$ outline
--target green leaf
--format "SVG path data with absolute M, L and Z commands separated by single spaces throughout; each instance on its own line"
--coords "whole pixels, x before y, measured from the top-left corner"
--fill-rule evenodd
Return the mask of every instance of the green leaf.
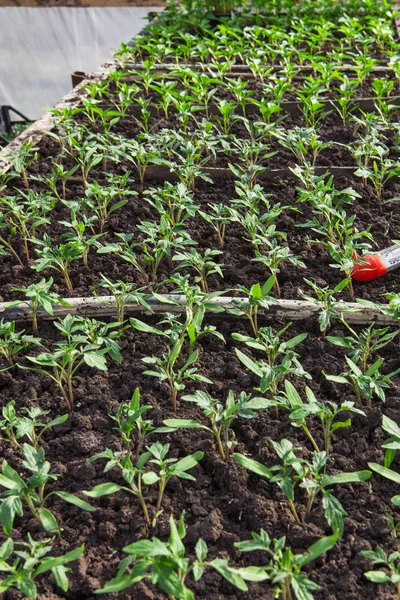
M 235 352 L 238 358 L 242 364 L 252 372 L 261 378 L 263 376 L 263 372 L 261 368 L 250 358 L 241 351 L 239 349 L 235 348 Z
M 369 468 L 373 470 L 373 471 L 390 480 L 400 485 L 400 474 L 399 474 L 394 471 L 376 463 L 368 463 Z
M 160 480 L 159 476 L 154 472 L 150 471 L 151 472 L 147 472 L 142 475 L 142 482 L 146 485 L 151 485 L 155 483 Z
M 15 515 L 17 512 L 18 504 L 20 507 L 21 503 L 19 498 L 11 496 L 3 499 L 0 506 L 0 520 L 3 530 L 6 535 L 10 535 L 12 532 L 14 523 Z
M 129 321 L 132 327 L 137 330 L 141 332 L 164 336 L 166 335 L 163 331 L 135 318 L 130 318 Z
M 33 581 L 28 577 L 23 576 L 19 581 L 19 588 L 24 595 L 30 599 L 35 600 L 36 600 L 37 596 L 36 586 L 35 585 Z
M 228 581 L 237 588 L 242 591 L 247 591 L 248 587 L 240 574 L 229 566 L 226 559 L 215 559 L 208 564 L 212 567 Z
M 68 563 L 78 559 L 82 555 L 84 551 L 84 545 L 83 545 L 71 551 L 62 556 L 54 558 L 48 558 L 44 559 L 36 570 L 34 574 L 35 577 L 50 570 Z
M 198 560 L 202 562 L 206 559 L 208 552 L 207 544 L 204 540 L 200 538 L 197 542 L 195 548 L 196 555 Z
M 292 383 L 287 380 L 286 379 L 284 383 L 285 387 L 285 391 L 289 401 L 292 407 L 299 406 L 303 404 L 302 400 L 295 387 Z
M 171 467 L 173 471 L 182 472 L 186 471 L 192 468 L 197 465 L 199 461 L 203 458 L 205 452 L 199 451 L 194 453 L 181 459 L 175 463 Z
M 89 491 L 81 491 L 86 495 L 93 498 L 96 498 L 112 494 L 123 489 L 123 487 L 114 483 L 109 482 L 101 484 L 96 486 Z
M 88 503 L 73 495 L 67 492 L 63 491 L 58 491 L 53 494 L 59 497 L 65 501 L 82 509 L 89 512 L 95 512 L 96 508 L 92 506 Z
M 57 587 L 66 592 L 68 591 L 69 584 L 67 576 L 67 573 L 68 569 L 61 565 L 57 567 L 54 567 L 51 571 L 55 581 Z
M 290 349 L 296 346 L 302 342 L 305 338 L 307 338 L 308 333 L 303 333 L 305 334 L 300 334 L 291 339 L 284 343 L 284 345 L 285 347 Z
M 261 463 L 249 458 L 246 456 L 238 453 L 234 453 L 233 457 L 236 462 L 243 467 L 259 475 L 268 479 L 272 478 L 272 474 L 271 470 Z
M 83 357 L 84 361 L 88 366 L 97 368 L 100 370 L 106 371 L 107 369 L 107 363 L 105 358 L 104 355 L 94 352 L 85 352 L 84 356 Z
M 138 582 L 142 580 L 147 574 L 147 572 L 151 564 L 147 561 L 139 561 L 134 567 L 129 574 L 121 574 L 116 577 L 104 585 L 104 587 L 94 592 L 96 594 L 113 593 L 117 593 L 124 590 Z
M 323 476 L 323 482 L 324 486 L 328 486 L 332 485 L 350 483 L 355 482 L 359 482 L 368 480 L 372 475 L 371 471 L 365 470 L 360 471 L 348 473 L 341 473 L 337 475 L 331 476 Z
M 67 420 L 69 416 L 68 414 L 65 414 L 48 422 L 44 428 L 44 430 L 46 430 L 50 428 L 63 423 Z
M 162 422 L 168 427 L 170 427 L 176 429 L 180 428 L 197 429 L 203 428 L 205 429 L 209 429 L 196 421 L 188 419 L 167 419 Z
M 383 571 L 369 571 L 364 573 L 365 577 L 369 580 L 375 583 L 388 583 L 391 581 L 387 574 Z
M 57 521 L 54 515 L 47 508 L 41 507 L 37 509 L 39 517 L 45 531 L 54 533 L 58 533 L 59 529 Z
M 388 433 L 392 436 L 399 438 L 400 438 L 400 428 L 395 421 L 384 415 L 383 414 L 382 421 L 382 428 Z
M 301 566 L 304 566 L 315 560 L 328 551 L 334 547 L 336 543 L 338 538 L 337 534 L 335 534 L 330 536 L 319 539 L 318 541 L 311 545 L 301 561 Z

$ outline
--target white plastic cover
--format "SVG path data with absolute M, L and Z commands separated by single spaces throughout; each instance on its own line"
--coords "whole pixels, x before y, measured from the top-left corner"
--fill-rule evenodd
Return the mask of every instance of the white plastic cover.
M 142 29 L 147 22 L 145 18 L 149 11 L 163 10 L 158 7 L 104 7 L 88 8 L 78 7 L 38 8 L 16 7 L 2 7 L 0 11 L 0 105 L 8 104 L 15 107 L 32 120 L 36 120 L 47 108 L 52 106 L 72 88 L 70 73 L 77 70 L 89 73 L 98 69 L 103 63 L 111 58 L 111 51 L 123 41 L 128 41 Z

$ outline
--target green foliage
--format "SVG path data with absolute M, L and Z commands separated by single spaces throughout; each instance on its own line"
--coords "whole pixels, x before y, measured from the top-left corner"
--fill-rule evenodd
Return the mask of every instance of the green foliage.
M 45 505 L 48 499 L 53 495 L 57 496 L 63 500 L 84 510 L 91 512 L 95 510 L 91 505 L 74 495 L 64 491 L 55 491 L 45 494 L 45 489 L 48 483 L 58 480 L 58 476 L 51 473 L 51 464 L 45 460 L 45 454 L 43 448 L 36 449 L 28 444 L 23 445 L 24 458 L 23 467 L 33 475 L 26 479 L 22 477 L 3 459 L 1 468 L 0 481 L 0 486 L 3 490 L 0 496 L 0 521 L 5 535 L 11 535 L 13 530 L 15 517 L 22 517 L 26 508 L 30 510 L 33 516 L 46 532 L 59 532 L 59 526 L 54 515 Z
M 238 417 L 249 419 L 258 417 L 257 410 L 266 408 L 270 405 L 267 399 L 255 397 L 253 399 L 249 393 L 241 392 L 236 399 L 234 394 L 230 389 L 224 404 L 205 392 L 197 391 L 193 394 L 183 396 L 181 400 L 193 402 L 202 409 L 204 415 L 210 422 L 211 427 L 208 427 L 195 420 L 185 419 L 167 419 L 163 421 L 165 425 L 174 429 L 184 428 L 191 429 L 204 429 L 210 432 L 215 438 L 219 452 L 223 460 L 228 460 L 232 449 L 236 443 L 235 439 L 234 432 L 231 426 Z
M 20 591 L 26 597 L 32 600 L 37 600 L 37 591 L 35 581 L 37 577 L 50 571 L 58 588 L 64 592 L 68 591 L 69 584 L 67 574 L 69 570 L 65 565 L 78 559 L 84 553 L 84 545 L 61 556 L 55 557 L 47 556 L 52 550 L 53 539 L 46 538 L 35 542 L 28 531 L 26 542 L 20 541 L 14 543 L 10 537 L 0 546 L 0 571 L 6 574 L 5 578 L 0 579 L 0 593 L 7 593 L 7 590 L 15 589 Z M 16 557 L 11 564 L 10 560 L 12 555 Z

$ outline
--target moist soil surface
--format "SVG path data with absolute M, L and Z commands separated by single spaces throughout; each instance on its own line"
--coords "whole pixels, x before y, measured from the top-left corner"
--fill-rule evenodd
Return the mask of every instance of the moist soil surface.
M 166 490 L 162 514 L 147 535 L 167 539 L 170 514 L 176 518 L 185 510 L 187 553 L 193 558 L 195 542 L 202 536 L 209 548 L 209 558 L 226 557 L 236 566 L 265 564 L 266 556 L 262 552 L 239 554 L 232 544 L 264 528 L 272 538 L 284 536 L 295 553 L 302 553 L 319 538 L 330 533 L 318 499 L 309 517 L 305 518 L 305 494 L 297 488 L 295 503 L 302 522 L 297 525 L 279 488 L 244 470 L 231 459 L 227 464 L 220 458 L 213 440 L 204 430 L 183 430 L 172 433 L 153 435 L 148 441 L 170 442 L 170 456 L 180 458 L 200 449 L 205 456 L 192 472 L 197 480 L 192 482 L 171 478 Z M 50 485 L 49 490 L 62 489 L 82 496 L 80 492 L 106 481 L 123 482 L 117 470 L 103 475 L 104 459 L 89 463 L 90 457 L 106 448 L 119 452 L 124 447 L 109 415 L 115 413 L 120 402 L 128 400 L 136 387 L 140 387 L 142 403 L 153 406 L 146 416 L 158 426 L 173 415 L 168 389 L 152 377 L 143 375 L 142 357 L 162 354 L 165 345 L 161 338 L 128 330 L 120 340 L 123 361 L 121 365 L 111 362 L 106 373 L 84 367 L 76 374 L 74 385 L 76 407 L 66 422 L 44 435 L 44 448 L 53 472 L 60 475 L 59 480 Z M 398 492 L 397 485 L 374 474 L 369 482 L 336 486 L 335 494 L 348 514 L 345 518 L 343 539 L 327 554 L 305 568 L 306 575 L 322 587 L 315 595 L 316 600 L 379 600 L 395 598 L 394 586 L 369 583 L 362 573 L 372 567 L 359 551 L 381 546 L 388 552 L 400 549 L 398 540 L 393 539 L 385 513 L 389 512 L 397 519 L 389 499 Z M 145 524 L 137 499 L 123 492 L 90 501 L 98 509 L 93 513 L 84 512 L 52 496 L 47 504 L 57 517 L 62 531 L 55 539 L 53 554 L 63 553 L 85 543 L 85 555 L 71 564 L 70 589 L 65 595 L 56 590 L 50 577 L 38 577 L 38 599 L 43 600 L 94 600 L 93 592 L 116 574 L 123 547 L 147 534 Z M 375 399 L 366 416 L 354 415 L 351 427 L 340 429 L 333 435 L 327 474 L 366 469 L 369 461 L 383 463 L 382 412 L 399 423 L 399 377 L 394 377 L 384 405 Z M 234 352 L 234 345 L 249 353 L 245 346 L 232 340 L 231 333 L 251 334 L 247 324 L 239 320 L 219 319 L 216 323 L 226 339 L 226 346 L 216 337 L 204 336 L 199 347 L 199 372 L 213 380 L 213 385 L 187 383 L 185 394 L 203 388 L 217 398 L 225 399 L 227 390 L 252 392 L 259 379 L 243 369 Z M 313 380 L 291 379 L 300 392 L 308 384 L 321 401 L 355 400 L 349 388 L 326 381 L 322 373 L 339 374 L 345 367 L 344 350 L 321 340 L 316 320 L 293 324 L 284 335 L 285 339 L 306 331 L 309 337 L 296 347 L 303 367 Z M 273 409 L 260 412 L 256 419 L 237 419 L 233 426 L 237 442 L 236 449 L 269 466 L 278 463 L 270 441 L 291 440 L 303 458 L 311 458 L 312 447 L 302 430 L 291 426 L 287 414 L 281 408 L 277 419 Z M 57 390 L 47 377 L 31 371 L 0 372 L 0 404 L 15 398 L 17 410 L 39 405 L 53 418 L 67 412 Z M 189 576 L 186 582 L 198 598 L 210 600 L 272 599 L 271 587 L 263 584 L 251 584 L 248 593 L 239 592 L 212 570 L 208 570 L 198 584 Z M 167 597 L 147 581 L 122 593 L 105 595 L 107 599 L 161 600 Z M 26 510 L 24 517 L 16 520 L 15 540 L 23 539 L 28 531 L 36 538 L 45 536 Z M 20 452 L 6 443 L 1 443 L 0 453 L 19 473 L 25 473 Z M 400 366 L 397 342 L 383 349 L 384 373 L 393 371 Z M 176 416 L 207 422 L 195 404 L 180 401 Z M 57 334 L 53 325 L 41 323 L 39 328 L 44 344 L 50 347 Z M 323 444 L 320 425 L 311 419 L 310 429 L 321 449 Z M 150 513 L 154 513 L 156 490 L 148 487 L 147 497 Z M 3 600 L 19 600 L 23 597 L 15 591 L 2 594 Z M 343 327 L 335 326 L 329 334 L 344 335 Z M 282 323 L 272 323 L 275 330 L 282 328 Z M 29 364 L 22 355 L 19 363 Z
M 299 290 L 305 291 L 309 288 L 304 282 L 304 277 L 315 280 L 318 284 L 334 286 L 345 277 L 343 273 L 331 267 L 332 261 L 327 249 L 316 241 L 322 241 L 321 237 L 310 229 L 302 227 L 312 217 L 311 208 L 304 203 L 297 203 L 298 195 L 296 178 L 276 178 L 260 182 L 272 205 L 279 204 L 288 207 L 276 221 L 277 230 L 286 234 L 286 242 L 293 254 L 299 256 L 306 265 L 305 269 L 283 262 L 278 276 L 282 298 L 291 299 L 301 298 Z M 400 196 L 400 184 L 397 178 L 392 178 L 385 186 L 381 200 L 377 199 L 374 188 L 368 184 L 364 186 L 360 178 L 353 176 L 335 176 L 334 185 L 340 190 L 350 186 L 361 196 L 352 203 L 344 205 L 347 215 L 356 214 L 355 225 L 359 231 L 369 230 L 375 241 L 372 251 L 387 247 L 400 236 L 400 207 L 398 202 L 386 202 Z M 241 225 L 236 223 L 227 225 L 223 253 L 215 258 L 221 264 L 224 276 L 212 275 L 207 282 L 211 291 L 236 288 L 239 284 L 249 287 L 255 282 L 264 282 L 269 276 L 268 268 L 260 263 L 253 262 L 254 250 Z M 89 253 L 88 265 L 84 266 L 81 260 L 71 263 L 71 277 L 75 297 L 91 295 L 91 286 L 99 284 L 101 272 L 110 279 L 134 282 L 147 286 L 149 291 L 169 277 L 172 271 L 166 259 L 160 265 L 156 284 L 147 276 L 140 276 L 133 266 L 114 254 L 98 254 L 93 247 Z M 128 203 L 110 216 L 105 228 L 106 233 L 101 239 L 102 244 L 119 241 L 115 233 L 134 233 L 134 240 L 140 244 L 146 235 L 136 228 L 144 221 L 159 221 L 158 213 L 146 202 L 137 182 L 132 178 L 129 187 L 138 194 L 128 197 Z M 11 291 L 16 287 L 23 287 L 50 275 L 54 278 L 54 289 L 63 297 L 69 296 L 63 278 L 57 271 L 48 269 L 38 273 L 30 266 L 20 267 L 12 256 L 4 256 L 2 260 L 2 269 L 0 273 L 0 287 L 2 300 L 16 299 L 21 294 Z M 233 177 L 216 179 L 213 184 L 198 179 L 194 193 L 194 200 L 205 212 L 209 203 L 224 203 L 228 205 L 237 197 Z M 382 294 L 398 290 L 399 272 L 395 271 L 368 284 L 354 282 L 355 296 L 376 301 L 382 301 Z M 185 223 L 199 250 L 207 248 L 219 249 L 216 232 L 197 214 Z M 61 235 L 69 231 L 60 221 L 69 219 L 69 209 L 59 201 L 51 215 L 51 224 L 38 228 L 36 234 L 40 239 L 45 231 L 50 235 L 54 244 L 62 242 Z M 79 201 L 84 197 L 83 184 L 78 182 L 69 182 L 65 199 Z M 43 141 L 40 156 L 50 156 L 53 150 L 53 142 Z M 38 169 L 44 176 L 51 169 L 51 165 L 40 160 Z M 144 188 L 163 186 L 163 180 L 147 180 Z M 91 180 L 105 181 L 101 171 L 91 173 Z M 45 192 L 46 188 L 42 183 L 32 182 L 32 189 Z M 123 174 L 127 166 L 119 164 L 114 166 L 117 173 Z M 348 291 L 344 290 L 338 297 L 349 301 Z M 164 292 L 171 291 L 171 286 L 162 285 L 158 290 Z M 23 245 L 15 245 L 16 250 L 23 256 Z M 12 186 L 19 187 L 18 183 L 12 182 Z M 195 272 L 183 271 L 193 276 Z M 30 253 L 35 256 L 33 246 Z

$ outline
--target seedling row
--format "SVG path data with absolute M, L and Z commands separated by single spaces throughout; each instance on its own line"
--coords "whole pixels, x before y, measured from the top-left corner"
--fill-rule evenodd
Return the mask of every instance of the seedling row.
M 397 243 L 399 228 L 399 63 L 395 13 L 390 3 L 271 2 L 267 10 L 256 0 L 225 17 L 215 17 L 198 4 L 169 5 L 130 46 L 122 44 L 112 68 L 84 83 L 70 101 L 54 108 L 42 136 L 26 136 L 1 155 L 8 162 L 0 177 L 0 246 L 2 313 L 0 323 L 1 470 L 0 481 L 0 594 L 14 598 L 131 598 L 262 598 L 305 599 L 398 597 L 399 417 L 399 297 L 396 272 L 366 285 L 352 281 L 352 270 L 369 253 Z

